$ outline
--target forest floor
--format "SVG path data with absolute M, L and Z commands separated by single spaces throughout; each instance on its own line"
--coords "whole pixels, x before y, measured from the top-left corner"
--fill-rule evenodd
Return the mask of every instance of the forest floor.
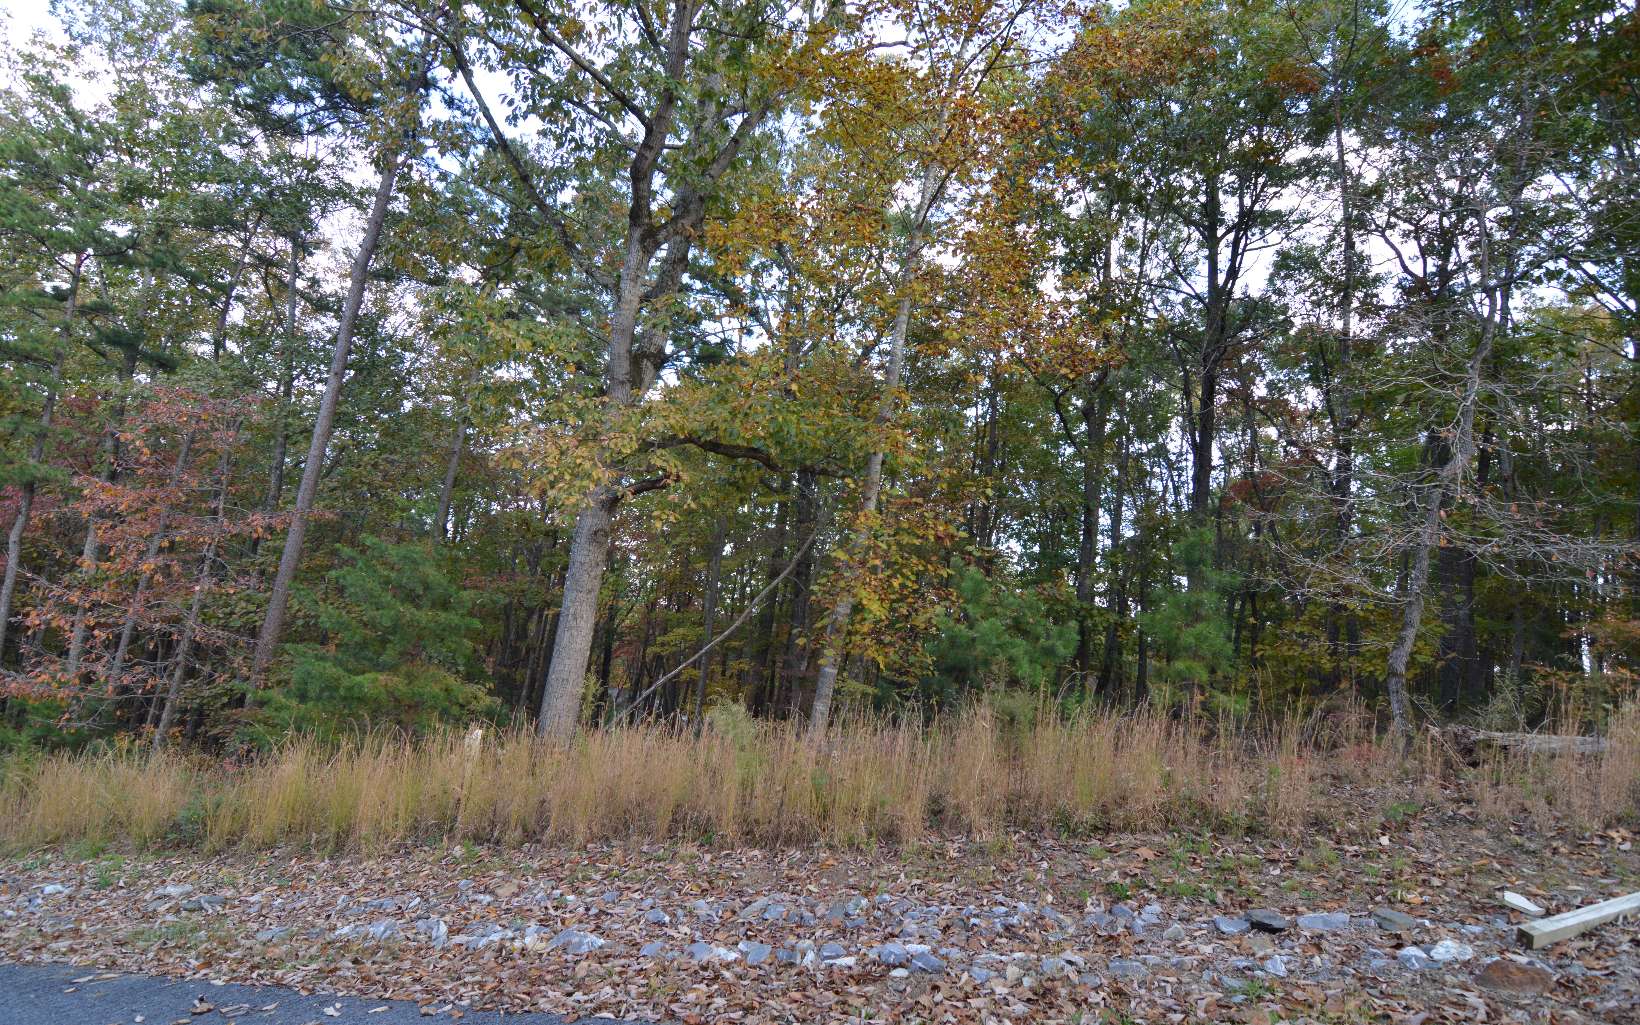
M 46 851 L 0 863 L 0 962 L 56 963 L 416 1001 L 432 1021 L 472 1008 L 682 1022 L 1170 1022 L 1640 1022 L 1640 930 L 1631 918 L 1531 953 L 1514 944 L 1515 914 L 1498 903 L 1499 890 L 1515 889 L 1555 913 L 1640 888 L 1640 837 L 1623 829 L 1578 833 L 1541 825 L 1484 823 L 1462 804 L 1405 802 L 1388 819 L 1283 839 L 1166 833 L 1057 838 L 1018 834 L 861 849 L 748 850 L 681 844 L 594 845 L 581 850 L 424 845 L 377 856 L 268 852 L 211 856 L 181 852 Z M 1280 932 L 1248 927 L 1247 913 L 1272 910 L 1287 919 Z

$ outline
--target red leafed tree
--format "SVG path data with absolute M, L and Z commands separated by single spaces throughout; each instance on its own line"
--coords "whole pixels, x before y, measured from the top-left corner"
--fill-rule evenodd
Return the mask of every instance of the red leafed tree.
M 117 471 L 107 481 L 82 470 L 74 492 L 55 510 L 56 534 L 67 540 L 89 524 L 95 526 L 97 557 L 92 564 L 80 563 L 40 590 L 24 621 L 33 638 L 22 670 L 5 681 L 10 693 L 62 699 L 69 720 L 111 717 L 131 723 L 157 724 L 200 664 L 200 649 L 238 649 L 210 620 L 209 598 L 237 586 L 223 571 L 223 552 L 257 527 L 257 519 L 233 514 L 234 456 L 259 408 L 241 398 L 214 398 L 183 387 L 162 386 L 142 394 L 130 403 L 119 438 Z M 90 628 L 85 654 L 70 673 L 65 642 L 77 618 L 83 616 Z M 226 670 L 233 658 L 212 658 L 215 673 Z

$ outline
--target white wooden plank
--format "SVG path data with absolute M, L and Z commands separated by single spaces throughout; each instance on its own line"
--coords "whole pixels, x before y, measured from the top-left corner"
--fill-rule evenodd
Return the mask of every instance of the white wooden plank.
M 1630 913 L 1640 913 L 1640 891 L 1539 920 L 1521 924 L 1517 929 L 1517 940 L 1530 949 L 1539 949 L 1552 943 L 1578 935 L 1591 928 Z
M 1533 918 L 1537 918 L 1545 915 L 1545 909 L 1524 896 L 1513 891 L 1505 890 L 1500 895 L 1500 901 L 1506 906 Z

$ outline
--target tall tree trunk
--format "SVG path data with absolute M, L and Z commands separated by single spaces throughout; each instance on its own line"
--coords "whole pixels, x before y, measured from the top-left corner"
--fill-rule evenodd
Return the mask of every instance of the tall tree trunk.
M 146 546 L 142 569 L 123 622 L 112 663 L 104 678 L 110 688 L 119 685 L 140 610 L 148 588 L 152 580 L 152 572 L 148 567 L 153 565 L 165 540 L 170 510 L 168 505 L 161 512 L 155 529 Z M 169 483 L 171 492 L 178 488 L 185 473 L 195 435 L 191 430 L 183 436 Z
M 572 734 L 578 724 L 581 698 L 597 617 L 599 592 L 606 569 L 610 536 L 617 496 L 602 488 L 593 494 L 578 516 L 570 543 L 569 560 L 564 582 L 563 597 L 553 643 L 553 656 L 549 664 L 537 720 L 537 731 L 540 736 L 564 738 Z
M 224 350 L 228 325 L 234 299 L 240 282 L 248 262 L 256 231 L 260 224 L 260 219 L 253 225 L 239 256 L 226 286 L 223 303 L 219 312 L 212 340 L 213 361 L 220 362 Z
M 105 484 L 113 482 L 117 477 L 120 454 L 120 436 L 128 402 L 127 388 L 134 374 L 138 356 L 135 345 L 125 348 L 118 385 L 119 393 L 112 422 L 104 434 L 102 445 L 104 464 L 98 479 Z M 65 678 L 72 683 L 77 680 L 90 632 L 90 602 L 80 602 L 76 610 L 65 667 Z M 99 547 L 96 515 L 88 515 L 79 566 L 88 583 L 98 561 Z
M 365 296 L 369 268 L 378 245 L 402 160 L 402 147 L 387 155 L 359 247 L 351 268 L 349 291 L 338 327 L 329 374 L 319 408 L 281 559 L 271 590 L 269 604 L 256 641 L 251 670 L 251 690 L 260 689 L 282 633 L 292 584 L 299 564 L 308 523 L 313 508 L 345 376 L 356 322 Z
M 779 692 L 782 672 L 782 651 L 777 643 L 780 597 L 776 595 L 760 609 L 756 632 L 760 646 L 756 674 L 750 682 L 747 706 L 754 716 L 763 714 Z M 776 579 L 785 553 L 787 528 L 793 502 L 789 497 L 782 497 L 777 503 L 774 527 L 771 536 L 764 580 L 766 584 Z
M 203 552 L 189 608 L 178 642 L 162 707 L 152 740 L 152 750 L 156 752 L 162 748 L 173 724 L 201 620 L 203 601 L 213 576 L 217 539 L 214 531 L 219 531 L 224 521 L 231 466 L 232 438 L 237 436 L 238 426 L 237 421 L 230 432 L 230 441 L 224 445 L 218 459 L 217 472 L 218 484 L 213 513 L 213 535 Z
M 1491 355 L 1500 304 L 1499 292 L 1494 291 L 1489 298 L 1489 309 L 1463 382 L 1450 456 L 1440 468 L 1424 496 L 1406 578 L 1401 623 L 1389 653 L 1385 680 L 1394 728 L 1404 736 L 1410 730 L 1410 711 L 1406 691 L 1406 672 L 1426 604 L 1432 554 L 1439 541 L 1442 510 L 1455 497 L 1475 452 L 1474 423 L 1483 371 Z
M 61 331 L 62 338 L 53 362 L 52 374 L 48 382 L 36 435 L 30 446 L 30 461 L 37 466 L 43 461 L 48 434 L 53 424 L 54 412 L 68 351 L 73 339 L 73 326 L 86 256 L 76 255 L 71 272 Z M 7 535 L 7 558 L 3 580 L 0 584 L 0 661 L 4 656 L 5 644 L 20 567 L 22 544 L 37 492 L 37 484 L 32 475 L 21 485 L 18 508 Z
M 703 647 L 710 645 L 714 637 L 714 619 L 718 602 L 722 560 L 727 538 L 725 525 L 721 520 L 715 529 L 711 542 L 711 553 L 709 559 L 705 595 L 703 601 Z M 703 659 L 698 666 L 693 715 L 694 734 L 698 738 L 702 731 L 702 719 L 711 663 L 711 659 Z
M 466 433 L 466 421 L 464 415 L 458 418 L 453 434 L 450 452 L 441 484 L 436 515 L 435 540 L 441 542 L 447 538 L 449 515 L 453 492 Z
M 1115 599 L 1111 617 L 1106 629 L 1098 689 L 1107 701 L 1116 694 L 1115 688 L 1121 669 L 1121 625 L 1127 620 L 1128 606 L 1128 581 L 1131 574 L 1130 559 L 1124 558 L 1119 565 L 1114 561 L 1122 545 L 1122 527 L 1126 497 L 1129 457 L 1129 435 L 1124 431 L 1117 463 L 1114 492 L 1109 509 L 1109 550 L 1111 554 Z
M 788 715 L 799 714 L 811 648 L 804 640 L 810 626 L 815 547 L 811 545 L 801 549 L 795 557 L 790 585 L 792 597 L 783 656 L 785 681 L 789 692 Z M 814 534 L 820 511 L 817 482 L 813 472 L 800 471 L 797 480 L 797 497 L 794 538 L 806 538 Z
M 1220 366 L 1228 345 L 1230 328 L 1229 320 L 1231 295 L 1226 293 L 1225 277 L 1229 269 L 1221 266 L 1222 195 L 1219 176 L 1208 175 L 1203 184 L 1203 217 L 1199 229 L 1206 259 L 1206 275 L 1201 346 L 1196 368 L 1197 395 L 1187 398 L 1186 409 L 1194 401 L 1194 416 L 1185 428 L 1192 459 L 1189 512 L 1196 527 L 1205 526 L 1210 512 L 1212 475 L 1217 431 L 1216 404 Z M 1200 580 L 1193 579 L 1188 582 L 1193 591 Z
M 1098 388 L 1097 395 L 1084 395 L 1081 412 L 1083 423 L 1081 530 L 1079 542 L 1075 590 L 1078 609 L 1077 686 L 1087 690 L 1092 672 L 1094 578 L 1097 558 L 1099 518 L 1104 467 L 1103 449 L 1110 404 L 1109 390 L 1090 380 L 1089 389 Z
M 289 418 L 294 389 L 294 337 L 297 309 L 301 251 L 301 238 L 293 233 L 291 238 L 286 303 L 280 346 L 281 370 L 278 386 L 268 493 L 264 505 L 264 513 L 270 517 L 277 512 L 284 486 L 288 446 Z M 263 539 L 259 536 L 251 540 L 251 555 L 256 556 Z
M 613 485 L 594 486 L 580 509 L 570 543 L 569 559 L 554 646 L 554 654 L 543 689 L 536 730 L 542 737 L 568 738 L 577 728 L 596 621 L 600 590 L 608 564 L 609 543 L 615 512 L 626 492 Z M 656 251 L 637 222 L 630 226 L 611 324 L 605 371 L 605 405 L 614 412 L 639 401 L 653 380 L 653 368 L 645 367 L 634 351 L 645 296 L 647 272 Z
M 912 300 L 910 292 L 921 263 L 924 232 L 942 182 L 935 167 L 925 169 L 897 284 L 901 293 L 889 334 L 889 353 L 875 418 L 878 428 L 886 428 L 894 416 L 909 329 Z M 827 620 L 808 727 L 811 740 L 823 736 L 827 728 L 848 625 L 855 602 L 855 588 L 844 582 Z M 867 543 L 880 496 L 885 451 L 880 447 L 869 454 L 860 499 L 860 512 L 851 545 L 857 551 Z
M 1340 320 L 1335 365 L 1327 397 L 1334 426 L 1334 464 L 1331 484 L 1336 542 L 1341 547 L 1348 542 L 1353 526 L 1355 398 L 1353 376 L 1353 338 L 1355 305 L 1355 248 L 1354 195 L 1347 154 L 1341 96 L 1335 86 L 1333 105 L 1334 172 L 1339 192 L 1343 271 L 1340 299 Z M 1357 632 L 1353 617 L 1339 600 L 1329 604 L 1326 631 L 1331 660 L 1329 683 L 1334 690 L 1344 681 L 1346 654 L 1341 635 L 1353 636 Z

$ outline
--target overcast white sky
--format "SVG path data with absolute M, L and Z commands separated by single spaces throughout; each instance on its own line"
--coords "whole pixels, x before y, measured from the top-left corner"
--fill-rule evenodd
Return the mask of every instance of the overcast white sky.
M 56 31 L 58 26 L 56 19 L 50 13 L 47 0 L 0 0 L 0 32 L 7 48 L 14 48 L 35 31 L 41 29 Z

